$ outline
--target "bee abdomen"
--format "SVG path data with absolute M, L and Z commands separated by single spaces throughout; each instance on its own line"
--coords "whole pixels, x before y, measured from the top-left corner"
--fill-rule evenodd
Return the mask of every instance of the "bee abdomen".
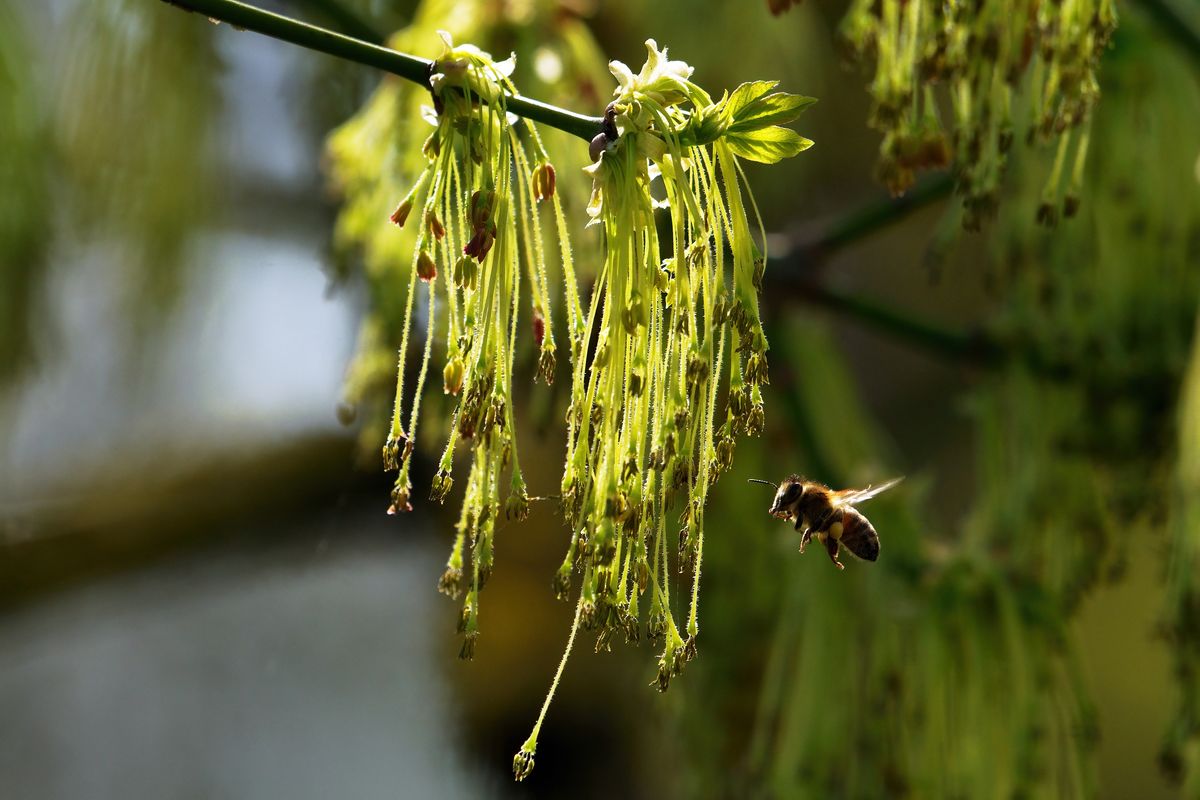
M 842 531 L 840 539 L 840 543 L 858 557 L 868 561 L 877 561 L 880 549 L 879 537 L 871 524 L 860 512 L 852 508 L 846 508 L 842 520 Z

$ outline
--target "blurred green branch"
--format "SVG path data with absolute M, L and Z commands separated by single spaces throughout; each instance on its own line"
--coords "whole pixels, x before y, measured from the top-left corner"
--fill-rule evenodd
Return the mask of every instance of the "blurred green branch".
M 309 9 L 325 18 L 331 25 L 347 35 L 377 45 L 383 45 L 387 38 L 351 9 L 337 0 L 290 0 L 291 5 Z
M 774 237 L 787 242 L 783 256 L 772 258 L 766 279 L 771 288 L 767 297 L 780 301 L 798 301 L 818 306 L 853 319 L 896 340 L 949 360 L 986 368 L 994 368 L 1015 362 L 1022 362 L 1032 373 L 1051 380 L 1067 380 L 1078 374 L 1079 365 L 1041 353 L 1028 342 L 999 340 L 985 331 L 961 331 L 938 325 L 895 308 L 894 304 L 878 302 L 855 294 L 831 288 L 820 279 L 820 268 L 834 253 L 902 220 L 912 213 L 949 196 L 954 186 L 953 175 L 946 173 L 927 180 L 902 197 L 873 200 L 808 234 Z
M 1170 39 L 1190 57 L 1196 67 L 1200 68 L 1200 32 L 1181 13 L 1170 0 L 1140 0 L 1137 4 L 1158 26 L 1164 35 Z
M 953 176 L 948 172 L 925 181 L 902 197 L 874 200 L 839 217 L 815 232 L 806 235 L 779 237 L 787 242 L 783 256 L 772 259 L 767 281 L 785 296 L 822 307 L 854 318 L 878 330 L 927 350 L 955 360 L 994 361 L 1000 350 L 981 336 L 946 329 L 881 304 L 827 287 L 817 278 L 818 268 L 834 253 L 902 220 L 912 213 L 949 196 L 954 186 Z
M 211 19 L 350 61 L 373 67 L 427 87 L 432 64 L 430 60 L 405 54 L 232 0 L 162 0 L 183 9 L 203 14 Z M 518 96 L 506 96 L 505 108 L 514 114 L 555 128 L 589 141 L 600 131 L 602 120 L 598 117 L 589 117 L 532 99 Z
M 958 331 L 935 325 L 920 318 L 897 311 L 889 304 L 879 303 L 848 293 L 829 288 L 814 281 L 798 284 L 798 297 L 805 302 L 850 316 L 877 330 L 925 350 L 953 360 L 961 360 L 990 365 L 998 362 L 1002 351 L 983 335 Z
M 949 172 L 944 172 L 925 180 L 902 196 L 880 198 L 851 211 L 826 224 L 814 234 L 784 237 L 787 245 L 784 257 L 775 260 L 774 267 L 783 267 L 790 270 L 808 270 L 818 265 L 827 257 L 838 250 L 902 220 L 914 212 L 951 195 L 954 187 L 954 176 Z

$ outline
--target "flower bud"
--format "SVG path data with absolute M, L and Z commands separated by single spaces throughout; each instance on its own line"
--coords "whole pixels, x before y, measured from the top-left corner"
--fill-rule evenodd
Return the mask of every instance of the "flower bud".
M 477 230 L 464 248 L 464 254 L 472 257 L 481 262 L 485 259 L 495 240 L 495 226 L 489 223 L 484 227 Z
M 425 142 L 422 149 L 423 153 L 429 161 L 433 161 L 440 155 L 441 147 L 441 143 L 436 131 L 428 137 Z
M 1064 197 L 1063 206 L 1063 214 L 1064 218 L 1072 218 L 1077 214 L 1080 203 L 1080 199 L 1078 195 L 1073 193 L 1069 193 Z
M 745 424 L 745 429 L 748 435 L 753 436 L 757 436 L 761 434 L 765 426 L 765 415 L 762 403 L 755 403 L 747 416 Z
M 392 213 L 389 218 L 391 222 L 399 227 L 403 227 L 412 209 L 413 205 L 411 199 L 405 198 L 396 208 Z
M 432 258 L 426 250 L 422 249 L 418 255 L 417 264 L 417 272 L 419 277 L 424 281 L 431 282 L 436 278 L 437 272 L 436 265 Z
M 453 486 L 453 478 L 443 469 L 439 469 L 431 483 L 431 488 L 430 499 L 439 503 L 443 502 Z
M 1036 214 L 1036 219 L 1038 223 L 1046 227 L 1055 227 L 1057 223 L 1057 210 L 1054 204 L 1049 201 L 1043 200 L 1038 207 Z
M 454 599 L 459 595 L 462 589 L 463 579 L 462 569 L 448 566 L 439 580 L 438 585 L 438 591 Z
M 435 211 L 431 210 L 426 213 L 426 224 L 430 233 L 435 239 L 439 241 L 444 238 L 446 232 L 444 226 L 438 217 Z
M 401 446 L 400 442 L 404 438 L 402 434 L 393 434 L 388 437 L 382 449 L 382 458 L 385 471 L 390 471 L 399 469 Z
M 769 385 L 766 357 L 761 353 L 755 352 L 747 359 L 745 372 L 747 381 L 752 384 L 757 385 Z
M 495 199 L 495 192 L 490 190 L 478 190 L 473 193 L 469 202 L 468 215 L 471 226 L 474 231 L 478 231 L 486 227 L 491 217 Z
M 597 162 L 605 151 L 609 142 L 608 137 L 603 133 L 598 133 L 591 141 L 589 145 L 589 154 L 592 162 Z
M 460 288 L 475 288 L 476 280 L 478 273 L 478 262 L 469 256 L 465 255 L 460 257 L 455 263 L 453 269 L 453 276 L 455 284 Z
M 534 198 L 539 202 L 554 196 L 556 183 L 556 175 L 554 167 L 548 163 L 537 165 L 532 174 L 532 187 Z
M 462 387 L 464 376 L 464 365 L 460 357 L 456 356 L 448 361 L 443 371 L 444 385 L 444 393 L 451 395 L 458 395 Z
M 670 681 L 673 674 L 673 665 L 671 660 L 664 654 L 659 663 L 656 679 L 651 685 L 656 687 L 660 693 L 665 693 L 669 687 Z
M 506 519 L 514 519 L 520 521 L 527 519 L 529 515 L 529 510 L 530 500 L 523 490 L 512 494 L 507 500 L 505 506 L 505 513 Z
M 532 322 L 535 344 L 540 348 L 544 340 L 545 332 L 545 319 L 541 308 L 535 305 L 532 317 Z
M 513 768 L 515 780 L 522 781 L 533 771 L 534 765 L 534 748 L 527 744 L 514 757 Z
M 392 503 L 386 512 L 390 515 L 394 515 L 400 512 L 412 512 L 412 507 L 409 501 L 410 495 L 410 487 L 406 477 L 402 474 L 398 479 L 391 492 L 391 497 Z

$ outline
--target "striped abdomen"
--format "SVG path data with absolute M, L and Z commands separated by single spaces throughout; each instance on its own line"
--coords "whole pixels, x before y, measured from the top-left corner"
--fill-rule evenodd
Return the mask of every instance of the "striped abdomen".
M 839 542 L 859 558 L 869 561 L 877 561 L 880 549 L 879 538 L 875 530 L 866 517 L 852 507 L 846 507 L 842 519 L 842 530 Z

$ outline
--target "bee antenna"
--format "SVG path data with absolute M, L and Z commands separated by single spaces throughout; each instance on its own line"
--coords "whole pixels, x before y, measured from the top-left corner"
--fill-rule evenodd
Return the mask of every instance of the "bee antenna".
M 757 479 L 753 479 L 748 479 L 748 482 L 752 483 L 756 483 L 770 486 L 778 490 L 778 484 L 765 480 Z

